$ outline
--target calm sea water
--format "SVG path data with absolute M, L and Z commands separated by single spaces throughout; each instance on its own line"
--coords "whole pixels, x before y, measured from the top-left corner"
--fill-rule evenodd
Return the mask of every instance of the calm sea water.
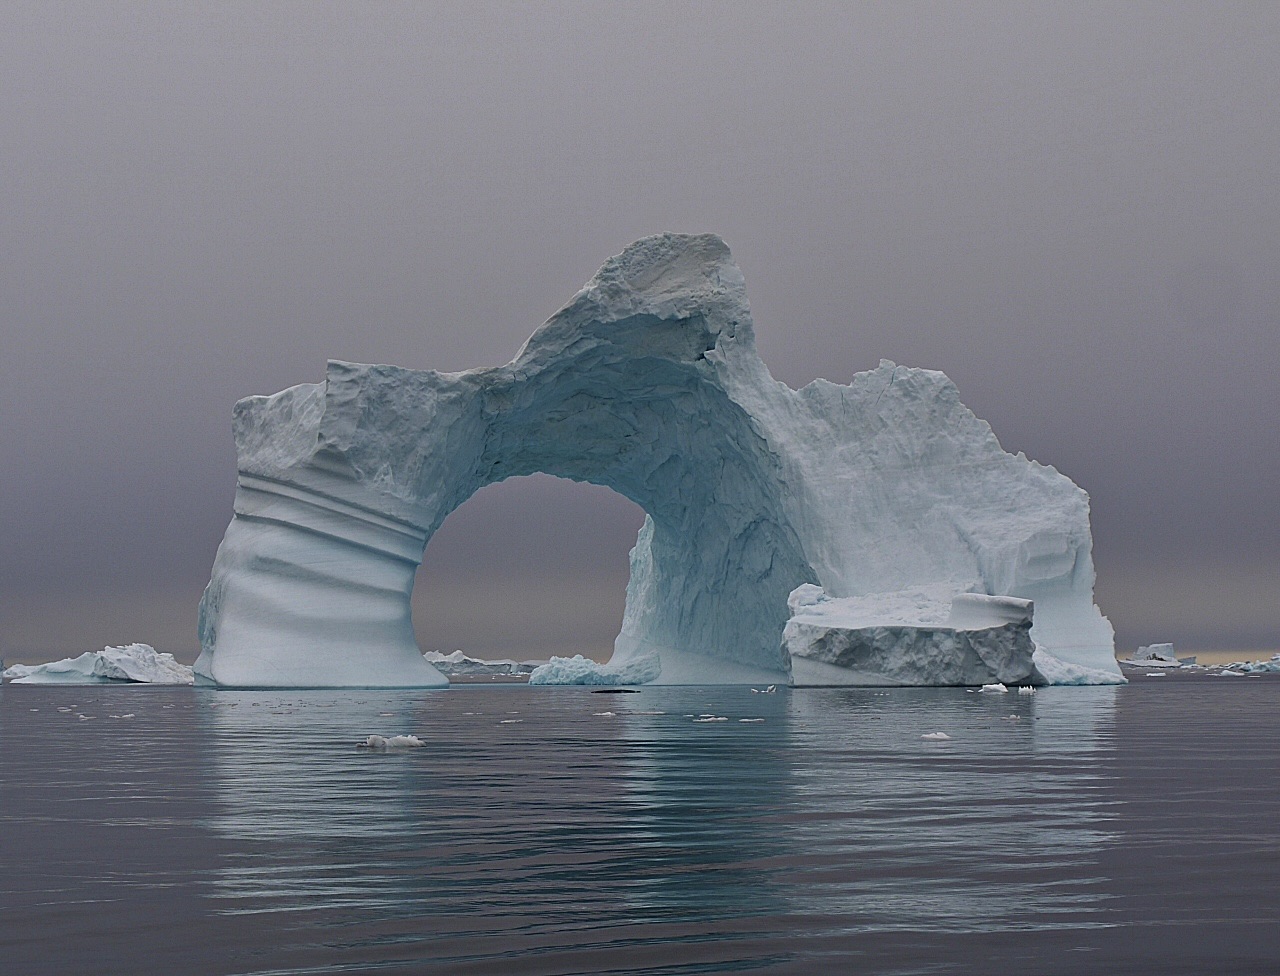
M 0 703 L 0 971 L 17 974 L 574 973 L 1280 973 L 1280 714 L 1276 679 L 1166 677 L 1118 688 L 1045 689 L 1030 697 L 949 690 L 648 689 L 628 696 L 521 686 L 458 686 L 444 693 L 357 692 L 237 693 L 186 689 L 3 687 Z M 372 733 L 417 733 L 426 747 L 387 755 L 355 748 Z

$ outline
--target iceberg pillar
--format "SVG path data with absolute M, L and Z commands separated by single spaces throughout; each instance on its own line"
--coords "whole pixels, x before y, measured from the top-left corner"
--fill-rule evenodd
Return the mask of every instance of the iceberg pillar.
M 229 687 L 446 687 L 449 681 L 424 659 L 414 640 L 410 604 L 414 576 L 426 539 L 422 529 L 315 491 L 242 473 L 237 487 L 233 519 L 219 548 L 213 576 L 200 607 L 201 654 L 195 665 L 197 683 Z

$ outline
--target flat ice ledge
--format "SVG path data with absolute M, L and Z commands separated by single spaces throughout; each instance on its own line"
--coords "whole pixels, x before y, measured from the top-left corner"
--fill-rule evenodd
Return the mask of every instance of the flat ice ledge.
M 806 583 L 793 591 L 789 600 L 792 616 L 784 628 L 783 644 L 791 660 L 791 683 L 797 687 L 856 686 L 978 686 L 991 683 L 1038 685 L 1047 681 L 1034 664 L 1035 645 L 1030 636 L 1034 612 L 1032 600 L 968 593 L 951 595 L 945 585 L 840 599 L 829 598 L 821 587 Z

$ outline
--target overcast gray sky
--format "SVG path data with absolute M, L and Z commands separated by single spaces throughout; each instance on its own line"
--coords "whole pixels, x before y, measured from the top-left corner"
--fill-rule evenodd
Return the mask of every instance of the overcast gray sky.
M 135 639 L 193 658 L 196 604 L 230 513 L 236 471 L 229 419 L 235 399 L 321 378 L 326 358 L 453 370 L 502 362 L 612 254 L 650 232 L 715 231 L 727 240 L 746 276 L 762 355 L 778 378 L 797 386 L 819 375 L 839 382 L 885 358 L 945 370 L 1007 448 L 1055 465 L 1092 494 L 1099 602 L 1125 647 L 1165 638 L 1188 648 L 1280 649 L 1280 3 L 632 3 L 7 3 L 0 9 L 0 648 L 11 660 L 48 658 Z M 488 488 L 454 513 L 429 549 L 414 597 L 421 645 L 484 652 L 607 651 L 621 615 L 626 558 L 641 513 L 608 490 L 538 478 Z

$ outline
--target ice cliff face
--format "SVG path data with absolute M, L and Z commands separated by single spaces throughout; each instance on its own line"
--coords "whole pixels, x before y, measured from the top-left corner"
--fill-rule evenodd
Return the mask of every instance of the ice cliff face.
M 536 471 L 611 487 L 649 513 L 632 554 L 625 617 L 611 666 L 660 670 L 660 682 L 742 682 L 785 679 L 790 661 L 781 640 L 791 590 L 812 582 L 836 599 L 926 585 L 1033 599 L 1036 605 L 1035 641 L 1070 664 L 1115 671 L 1110 627 L 1094 606 L 1087 495 L 1055 470 L 1004 453 L 987 424 L 974 417 L 944 374 L 883 363 L 844 386 L 819 380 L 796 392 L 773 379 L 757 355 L 743 278 L 724 243 L 715 236 L 664 235 L 639 241 L 611 260 L 504 366 L 452 374 L 330 362 L 325 381 L 239 402 L 234 416 L 239 472 L 235 510 L 201 605 L 199 679 L 227 686 L 433 686 L 447 683 L 415 648 L 408 598 L 422 550 L 446 516 L 484 485 Z

